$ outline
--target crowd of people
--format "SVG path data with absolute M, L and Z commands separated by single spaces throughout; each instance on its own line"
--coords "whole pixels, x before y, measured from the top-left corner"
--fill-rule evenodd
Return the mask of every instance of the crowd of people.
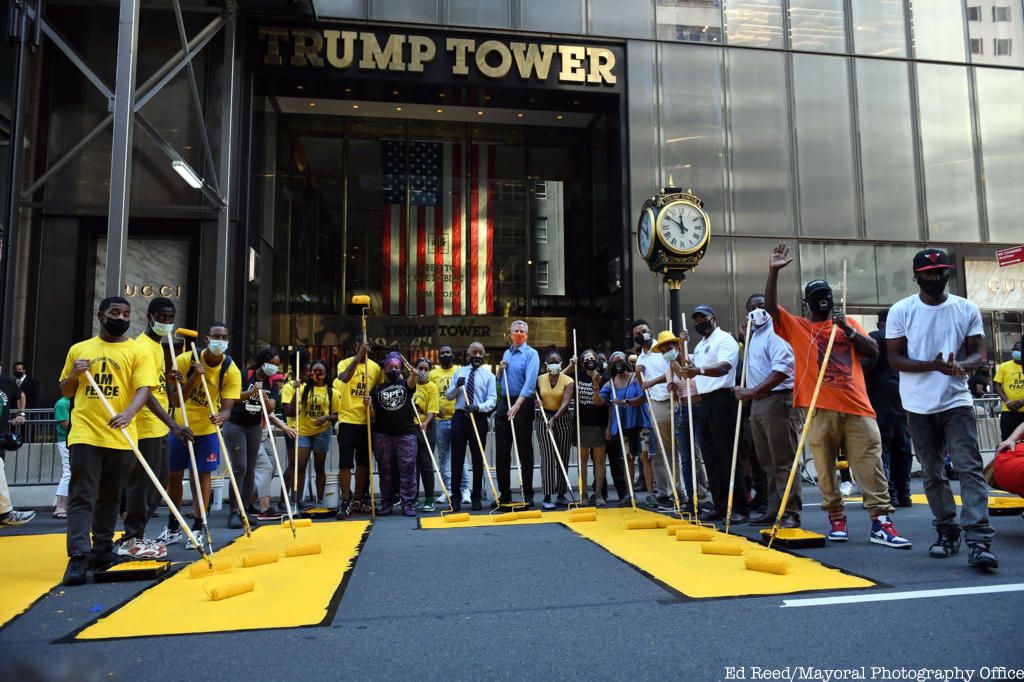
M 173 355 L 174 304 L 160 297 L 149 304 L 146 331 L 133 340 L 126 336 L 132 312 L 125 298 L 107 298 L 98 306 L 99 335 L 71 347 L 59 380 L 63 397 L 55 410 L 69 473 L 58 489 L 57 515 L 68 518 L 66 585 L 84 583 L 87 574 L 127 558 L 159 558 L 183 535 L 173 515 L 155 540 L 144 532 L 161 498 L 126 443 L 129 437 L 179 506 L 187 477 L 192 492 L 194 541 L 202 543 L 212 479 L 225 455 L 240 489 L 241 506 L 230 496 L 229 528 L 280 519 L 282 508 L 325 511 L 327 456 L 336 437 L 339 461 L 336 518 L 399 513 L 409 517 L 442 508 L 481 510 L 490 490 L 490 508 L 538 505 L 534 477 L 534 443 L 539 444 L 541 509 L 553 510 L 577 504 L 610 505 L 608 469 L 617 506 L 639 505 L 666 512 L 696 511 L 702 521 L 801 528 L 804 513 L 799 476 L 784 496 L 807 413 L 814 406 L 806 437 L 832 542 L 848 542 L 851 535 L 840 469 L 846 468 L 860 488 L 869 542 L 903 550 L 913 544 L 894 527 L 895 508 L 911 506 L 910 472 L 916 454 L 937 534 L 927 553 L 934 558 L 951 558 L 965 541 L 970 566 L 998 568 L 988 516 L 989 485 L 1024 494 L 1024 388 L 1019 341 L 992 380 L 1003 405 L 1002 438 L 995 461 L 983 471 L 968 376 L 984 363 L 983 327 L 977 305 L 947 291 L 951 262 L 941 249 L 924 249 L 911 264 L 919 290 L 878 315 L 878 329 L 868 332 L 834 303 L 833 284 L 819 278 L 803 287 L 806 318 L 778 304 L 778 273 L 793 261 L 786 244 L 770 253 L 765 291 L 749 296 L 736 334 L 723 330 L 714 308 L 698 304 L 688 317 L 695 336 L 655 331 L 644 319 L 632 322 L 627 347 L 608 354 L 588 347 L 564 362 L 561 350 L 531 348 L 527 322 L 512 322 L 509 347 L 489 366 L 485 346 L 473 341 L 461 355 L 442 345 L 434 362 L 390 351 L 377 363 L 366 340 L 355 334 L 345 357 L 334 369 L 303 351 L 286 358 L 275 348 L 262 348 L 247 367 L 228 355 L 230 330 L 220 321 L 203 331 L 202 349 Z M 281 498 L 273 505 L 273 433 L 283 434 Z M 29 520 L 13 509 L 0 475 L 0 523 L 14 525 Z M 962 508 L 959 518 L 946 467 L 959 477 Z M 5 384 L 5 411 L 25 399 Z M 113 538 L 123 504 L 124 535 L 115 543 Z M 484 454 L 489 436 L 494 441 L 493 465 Z M 372 495 L 373 471 L 379 473 L 380 495 Z M 310 459 L 315 473 L 305 495 Z M 574 450 L 577 478 L 569 477 Z

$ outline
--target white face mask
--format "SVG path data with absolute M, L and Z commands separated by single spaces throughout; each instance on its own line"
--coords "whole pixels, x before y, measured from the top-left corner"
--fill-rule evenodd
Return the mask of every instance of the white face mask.
M 161 337 L 169 335 L 174 331 L 174 323 L 164 323 L 153 321 L 152 326 L 154 333 Z
M 673 348 L 663 353 L 664 359 L 670 362 L 675 361 L 678 357 L 679 353 L 678 349 Z
M 278 366 L 273 364 L 266 363 L 262 365 L 262 370 L 265 375 L 269 377 L 277 374 L 278 370 Z
M 209 349 L 214 355 L 219 356 L 223 355 L 228 350 L 229 342 L 225 340 L 221 340 L 211 339 L 209 342 Z
M 754 308 L 748 315 L 748 319 L 755 329 L 762 327 L 771 320 L 771 316 L 766 310 L 759 308 Z
M 561 370 L 561 363 L 548 363 L 547 368 L 548 372 L 552 374 L 558 374 Z

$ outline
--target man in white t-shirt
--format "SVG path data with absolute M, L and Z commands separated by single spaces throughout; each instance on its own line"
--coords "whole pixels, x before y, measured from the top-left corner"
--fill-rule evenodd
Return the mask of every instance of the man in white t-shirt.
M 700 424 L 700 447 L 708 473 L 709 483 L 714 502 L 714 509 L 702 513 L 699 519 L 707 521 L 721 520 L 726 516 L 732 461 L 733 429 L 727 426 L 735 423 L 738 404 L 734 391 L 739 360 L 739 346 L 733 336 L 718 327 L 716 312 L 709 305 L 697 305 L 692 314 L 693 328 L 701 337 L 694 348 L 690 365 L 684 366 L 681 371 L 688 378 L 694 378 L 701 397 Z M 730 524 L 746 523 L 749 515 L 748 492 L 745 478 L 737 471 L 734 477 L 733 511 Z
M 951 266 L 949 256 L 942 250 L 930 248 L 917 253 L 912 264 L 920 292 L 897 302 L 889 311 L 885 332 L 890 365 L 900 372 L 900 397 L 908 415 L 915 451 L 922 468 L 925 490 L 939 537 L 929 550 L 930 557 L 949 558 L 959 550 L 961 526 L 969 548 L 968 564 L 977 568 L 996 569 L 999 561 L 991 551 L 991 542 L 994 532 L 988 520 L 988 487 L 983 476 L 983 463 L 979 452 L 972 398 L 967 378 L 983 361 L 983 326 L 979 308 L 967 299 L 945 292 Z M 963 503 L 960 524 L 956 518 L 956 505 L 949 482 L 944 473 L 944 456 L 948 452 L 959 477 Z

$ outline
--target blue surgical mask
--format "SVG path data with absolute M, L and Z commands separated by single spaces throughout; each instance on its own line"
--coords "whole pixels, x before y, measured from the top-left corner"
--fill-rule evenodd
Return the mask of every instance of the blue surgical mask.
M 1020 363 L 1021 361 L 1022 356 L 1021 351 L 1017 350 L 1019 351 L 1012 351 L 1012 357 L 1014 361 Z
M 548 372 L 554 374 L 558 374 L 561 370 L 561 363 L 548 363 L 547 368 Z
M 222 355 L 228 350 L 229 342 L 225 340 L 217 340 L 211 339 L 209 343 L 209 349 L 214 355 L 218 356 Z
M 670 362 L 675 361 L 678 357 L 679 354 L 678 349 L 673 348 L 663 353 L 663 357 Z
M 267 363 L 263 363 L 262 370 L 265 375 L 269 377 L 277 374 L 279 369 L 277 365 Z
M 164 323 L 153 321 L 152 326 L 154 333 L 161 337 L 166 336 L 172 333 L 174 329 L 174 323 Z

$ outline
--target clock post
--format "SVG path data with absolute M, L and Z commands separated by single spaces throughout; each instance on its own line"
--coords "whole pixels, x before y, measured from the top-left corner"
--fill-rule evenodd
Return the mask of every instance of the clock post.
M 669 184 L 661 192 L 645 201 L 638 224 L 638 249 L 650 270 L 663 276 L 663 281 L 668 285 L 670 310 L 669 315 L 673 331 L 678 334 L 683 327 L 680 305 L 680 292 L 687 273 L 698 265 L 705 254 L 710 241 L 710 222 L 701 199 L 689 191 L 683 192 L 681 188 L 674 186 L 670 177 Z

